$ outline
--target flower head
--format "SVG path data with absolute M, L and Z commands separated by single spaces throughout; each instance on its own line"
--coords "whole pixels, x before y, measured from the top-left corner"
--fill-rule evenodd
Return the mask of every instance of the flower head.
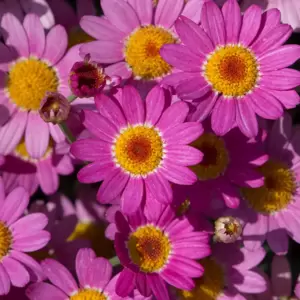
M 283 108 L 294 108 L 299 102 L 299 95 L 292 89 L 300 85 L 300 72 L 287 68 L 300 57 L 300 47 L 296 45 L 281 46 L 292 33 L 292 28 L 288 25 L 280 23 L 280 16 L 277 10 L 270 10 L 262 14 L 261 8 L 251 5 L 242 18 L 239 5 L 236 0 L 227 0 L 221 11 L 213 1 L 204 2 L 202 11 L 201 26 L 184 17 L 180 17 L 175 23 L 175 27 L 183 44 L 164 45 L 159 53 L 170 64 L 179 70 L 164 79 L 163 84 L 173 86 L 181 99 L 197 99 L 199 104 L 196 116 L 201 121 L 211 114 L 211 122 L 213 131 L 219 135 L 224 135 L 233 128 L 236 124 L 247 137 L 255 137 L 258 133 L 258 125 L 256 115 L 266 119 L 277 119 L 283 115 Z
M 189 107 L 183 102 L 176 103 L 165 109 L 165 91 L 157 86 L 150 91 L 144 103 L 137 92 L 132 86 L 126 86 L 119 90 L 119 104 L 112 98 L 102 95 L 96 96 L 96 102 L 99 113 L 84 111 L 83 125 L 95 136 L 91 139 L 81 139 L 72 144 L 71 153 L 78 158 L 92 163 L 82 168 L 78 174 L 79 181 L 88 183 L 105 180 L 98 191 L 98 200 L 103 203 L 113 203 L 117 197 L 121 196 L 121 210 L 127 214 L 134 213 L 140 205 L 144 196 L 148 199 L 150 194 L 162 203 L 170 203 L 172 199 L 172 192 L 169 181 L 174 183 L 190 185 L 196 181 L 196 176 L 187 166 L 196 164 L 201 160 L 202 154 L 192 147 L 187 145 L 196 139 L 202 132 L 202 126 L 195 122 L 185 122 Z
M 120 300 L 122 299 L 115 294 L 115 288 L 117 276 L 111 279 L 112 275 L 112 267 L 107 259 L 97 257 L 93 250 L 87 248 L 83 248 L 78 251 L 76 258 L 76 271 L 79 285 L 71 274 L 63 265 L 52 259 L 47 259 L 42 262 L 42 268 L 50 283 L 37 283 L 32 285 L 27 288 L 26 293 L 27 297 L 32 300 L 37 299 L 40 295 L 47 294 L 48 299 L 63 300 L 67 299 L 74 300 L 83 300 L 87 299 L 100 300 Z
M 84 16 L 80 22 L 81 27 L 91 36 L 98 40 L 81 46 L 81 52 L 84 54 L 91 54 L 92 59 L 98 62 L 111 65 L 106 68 L 106 72 L 109 76 L 118 75 L 125 79 L 132 76 L 136 79 L 148 80 L 158 80 L 168 74 L 172 69 L 171 65 L 166 62 L 160 55 L 159 51 L 162 46 L 166 44 L 173 44 L 178 42 L 178 37 L 172 28 L 179 15 L 184 15 L 199 23 L 200 15 L 202 5 L 202 1 L 198 0 L 187 1 L 187 3 L 183 0 L 176 0 L 172 1 L 164 0 L 155 1 L 151 0 L 144 0 L 142 6 L 139 1 L 134 1 L 130 2 L 123 0 L 102 0 L 101 5 L 104 13 L 104 17 L 98 17 Z
M 214 240 L 219 242 L 228 243 L 232 243 L 236 241 L 240 236 L 242 232 L 242 226 L 238 219 L 234 218 L 230 216 L 225 216 L 227 217 L 222 217 L 218 218 L 215 222 L 215 231 Z
M 159 300 L 165 300 L 169 299 L 166 286 L 166 283 L 177 288 L 191 290 L 194 286 L 192 278 L 196 278 L 202 276 L 203 272 L 203 267 L 194 260 L 207 256 L 210 252 L 208 244 L 208 234 L 194 231 L 193 227 L 186 218 L 177 219 L 174 212 L 169 206 L 155 215 L 150 222 L 140 211 L 126 220 L 120 212 L 116 212 L 115 219 L 118 231 L 115 236 L 115 248 L 122 265 L 125 267 L 121 273 L 116 285 L 116 293 L 123 297 L 128 295 L 136 285 L 140 293 L 144 296 L 149 296 L 152 294 Z
M 48 220 L 44 214 L 40 213 L 29 214 L 23 217 L 22 216 L 29 202 L 29 196 L 23 187 L 14 188 L 5 198 L 4 193 L 4 187 L 2 179 L 0 179 L 0 188 L 1 192 L 0 199 L 1 204 L 0 213 L 0 266 L 1 280 L 0 295 L 5 295 L 9 293 L 11 286 L 23 287 L 31 280 L 41 280 L 43 275 L 39 264 L 32 258 L 24 253 L 35 251 L 44 247 L 50 239 L 50 233 L 43 230 L 47 224 Z

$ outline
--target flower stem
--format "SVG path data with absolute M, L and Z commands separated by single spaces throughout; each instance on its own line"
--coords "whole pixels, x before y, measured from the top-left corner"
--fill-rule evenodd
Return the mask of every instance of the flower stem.
M 116 255 L 114 258 L 113 256 L 110 260 L 109 258 L 109 262 L 110 262 L 112 266 L 118 266 L 120 263 L 120 261 L 118 257 Z
M 72 95 L 68 97 L 67 98 L 69 102 L 70 103 L 77 99 L 77 96 L 73 95 Z
M 67 122 L 63 122 L 58 124 L 60 128 L 69 142 L 72 143 L 76 140 L 72 133 L 68 127 L 66 123 Z

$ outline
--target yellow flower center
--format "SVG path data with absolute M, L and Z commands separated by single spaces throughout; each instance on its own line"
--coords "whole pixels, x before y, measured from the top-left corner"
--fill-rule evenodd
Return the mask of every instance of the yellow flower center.
M 177 41 L 172 34 L 165 29 L 151 25 L 147 25 L 149 26 L 142 27 L 135 31 L 129 36 L 125 45 L 125 59 L 128 65 L 131 69 L 133 73 L 136 78 L 140 78 L 146 80 L 152 80 L 163 76 L 167 74 L 171 71 L 171 66 L 166 62 L 161 57 L 159 52 L 162 46 L 168 44 L 173 44 Z
M 0 260 L 7 255 L 10 249 L 12 242 L 13 239 L 12 234 L 10 230 L 6 225 L 6 224 L 1 221 L 0 222 Z
M 274 212 L 279 211 L 287 207 L 290 202 L 292 201 L 294 193 L 296 192 L 296 181 L 293 173 L 286 165 L 282 163 L 277 161 L 269 160 L 262 166 L 257 169 L 265 176 L 265 182 L 263 186 L 258 188 L 242 188 L 242 194 L 248 203 L 251 208 L 258 212 L 263 213 L 270 213 Z
M 36 111 L 40 108 L 40 104 L 47 92 L 53 92 L 57 91 L 59 80 L 56 72 L 53 67 L 49 66 L 46 62 L 33 58 L 28 58 L 30 59 L 23 59 L 18 61 L 11 67 L 8 75 L 7 90 L 12 101 L 14 103 L 21 109 L 28 110 L 34 110 Z
M 68 241 L 72 241 L 78 239 L 84 239 L 89 240 L 94 251 L 96 252 L 97 256 L 105 257 L 106 258 L 110 258 L 115 255 L 114 252 L 114 247 L 112 241 L 108 240 L 105 236 L 105 229 L 104 224 L 89 222 L 84 223 L 80 221 L 76 226 L 72 234 L 69 236 Z
M 228 97 L 241 97 L 252 91 L 258 81 L 259 75 L 259 68 L 255 56 L 249 49 L 236 45 L 227 45 L 217 49 L 209 56 L 204 66 L 204 76 L 211 85 L 214 90 Z
M 14 152 L 16 156 L 25 161 L 35 162 L 36 160 L 31 158 L 31 157 L 27 151 L 25 141 L 25 139 L 24 136 L 16 147 Z M 47 158 L 53 151 L 54 143 L 53 139 L 50 136 L 48 147 L 43 157 L 41 158 L 43 159 Z
M 84 43 L 90 42 L 95 40 L 94 38 L 89 35 L 79 27 L 75 27 L 70 30 L 69 35 L 68 44 L 68 48 L 70 48 L 74 46 L 79 44 Z
M 193 143 L 192 142 L 192 146 L 200 150 L 204 154 L 202 161 L 198 164 L 194 166 L 191 166 L 191 168 L 197 175 L 200 180 L 204 180 L 213 179 L 219 177 L 225 170 L 229 162 L 228 153 L 224 142 L 222 138 L 218 137 L 212 133 L 205 133 Z
M 94 289 L 83 289 L 79 291 L 79 292 L 74 295 L 70 297 L 70 300 L 107 300 L 108 298 L 103 294 L 99 291 Z
M 147 175 L 158 168 L 163 158 L 164 148 L 162 139 L 158 130 L 153 127 L 148 127 L 143 125 L 139 125 L 134 127 L 129 127 L 122 131 L 116 139 L 113 152 L 117 164 L 121 166 L 122 169 L 132 175 L 141 176 Z
M 140 270 L 147 273 L 156 272 L 163 268 L 166 264 L 168 260 L 171 250 L 171 244 L 168 237 L 158 228 L 157 228 L 152 225 L 146 225 L 139 228 L 129 236 L 128 247 L 130 256 L 133 262 L 140 267 Z
M 200 278 L 195 280 L 195 288 L 190 291 L 179 291 L 179 299 L 197 300 L 201 299 L 202 300 L 216 300 L 222 292 L 225 286 L 225 276 L 224 272 L 222 268 L 213 258 L 209 257 L 204 259 L 200 261 L 201 264 L 204 268 L 204 275 Z

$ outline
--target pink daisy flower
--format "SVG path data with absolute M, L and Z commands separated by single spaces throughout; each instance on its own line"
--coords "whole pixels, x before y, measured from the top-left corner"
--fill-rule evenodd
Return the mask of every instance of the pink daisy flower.
M 187 1 L 181 0 L 145 0 L 141 1 L 131 0 L 101 0 L 101 6 L 104 13 L 104 17 L 88 16 L 84 16 L 80 22 L 80 24 L 84 31 L 97 40 L 82 46 L 81 51 L 83 55 L 90 54 L 93 60 L 105 64 L 109 65 L 106 69 L 106 74 L 110 76 L 118 75 L 125 79 L 132 77 L 146 81 L 153 80 L 158 80 L 168 74 L 173 68 L 162 59 L 159 53 L 160 48 L 164 45 L 177 43 L 178 38 L 173 29 L 174 23 L 180 15 L 186 16 L 198 23 L 200 19 L 200 14 L 202 6 L 202 0 L 191 0 Z
M 291 25 L 293 29 L 297 32 L 299 32 L 300 30 L 300 5 L 299 1 L 295 0 L 242 0 L 241 3 L 241 8 L 243 11 L 253 4 L 255 4 L 266 10 L 274 8 L 276 8 L 280 11 L 281 15 L 281 19 L 282 23 L 285 23 Z
M 223 199 L 226 205 L 231 208 L 239 207 L 240 197 L 239 187 L 261 187 L 264 183 L 264 177 L 255 169 L 267 161 L 268 157 L 265 153 L 262 144 L 257 142 L 253 139 L 249 139 L 240 132 L 237 128 L 222 136 L 217 136 L 211 129 L 208 122 L 204 122 L 204 128 L 205 132 L 194 142 L 191 145 L 199 150 L 203 153 L 203 157 L 199 164 L 190 167 L 197 175 L 199 179 L 193 186 L 180 186 L 174 185 L 173 188 L 177 203 L 180 198 L 182 202 L 189 199 L 192 211 L 203 212 L 203 204 L 209 204 L 213 198 Z M 201 198 L 198 197 L 201 193 Z
M 71 158 L 69 151 L 70 145 L 64 142 L 55 145 L 52 139 L 51 139 L 45 154 L 39 159 L 32 158 L 27 151 L 24 138 L 17 146 L 13 152 L 5 157 L 5 163 L 0 168 L 3 178 L 6 190 L 10 191 L 18 186 L 22 186 L 28 191 L 30 195 L 34 195 L 39 186 L 45 194 L 48 195 L 55 193 L 59 186 L 59 175 L 70 175 L 74 170 L 74 159 Z
M 170 203 L 172 199 L 172 191 L 169 181 L 174 183 L 188 185 L 193 184 L 196 180 L 196 175 L 186 166 L 198 164 L 202 157 L 201 152 L 188 145 L 202 134 L 202 126 L 196 122 L 184 122 L 189 110 L 187 104 L 183 102 L 175 103 L 165 109 L 165 91 L 157 86 L 151 90 L 144 102 L 142 100 L 136 89 L 131 86 L 126 86 L 120 91 L 122 95 L 119 103 L 104 95 L 99 95 L 95 101 L 100 114 L 89 111 L 84 111 L 83 124 L 95 138 L 77 140 L 71 147 L 71 153 L 79 159 L 92 162 L 79 171 L 78 176 L 79 182 L 90 183 L 104 180 L 97 194 L 97 199 L 102 203 L 114 203 L 115 199 L 121 196 L 120 204 L 122 211 L 126 214 L 134 213 L 141 204 L 145 196 L 147 201 L 150 192 L 160 203 Z
M 55 142 L 62 142 L 65 138 L 59 127 L 50 123 L 45 123 L 41 118 L 38 112 L 41 102 L 47 92 L 53 92 L 57 91 L 66 96 L 71 95 L 68 85 L 69 72 L 74 63 L 80 59 L 78 52 L 78 47 L 74 47 L 65 55 L 67 44 L 67 35 L 65 30 L 62 26 L 58 25 L 52 28 L 46 36 L 39 18 L 35 15 L 26 15 L 23 25 L 12 14 L 5 14 L 1 21 L 1 26 L 6 38 L 6 45 L 0 44 L 2 57 L 0 77 L 2 83 L 0 91 L 1 114 L 0 118 L 2 122 L 6 122 L 0 130 L 0 153 L 7 155 L 13 151 L 24 135 L 26 148 L 32 158 L 38 159 L 44 156 L 49 144 L 50 134 Z M 76 100 L 74 104 L 76 107 Z
M 299 187 L 300 164 L 299 145 L 300 132 L 298 127 L 292 128 L 292 121 L 287 112 L 284 116 L 275 122 L 269 131 L 265 144 L 266 151 L 269 155 L 269 160 L 257 169 L 265 177 L 264 186 L 256 188 L 242 188 L 241 193 L 244 199 L 239 208 L 231 213 L 241 219 L 244 223 L 243 237 L 245 246 L 251 250 L 257 249 L 266 239 L 271 249 L 275 254 L 285 254 L 288 250 L 288 236 L 300 244 L 300 236 L 299 232 L 300 220 L 298 211 L 300 206 Z
M 258 294 L 263 292 L 267 289 L 267 284 L 263 276 L 260 275 L 255 268 L 264 258 L 266 253 L 262 247 L 253 252 L 241 247 L 238 243 L 228 245 L 219 243 L 212 246 L 212 255 L 199 261 L 203 266 L 205 271 L 203 277 L 195 280 L 195 286 L 193 290 L 189 291 L 185 290 L 177 291 L 174 299 L 181 300 L 189 299 L 190 300 L 209 300 L 230 300 L 235 299 L 242 300 L 246 300 L 246 294 Z
M 32 285 L 27 288 L 26 293 L 27 297 L 31 300 L 54 300 L 64 300 L 68 299 L 73 300 L 90 299 L 109 300 L 119 300 L 123 299 L 116 295 L 115 290 L 117 276 L 111 279 L 112 273 L 112 267 L 108 260 L 96 256 L 92 249 L 85 248 L 78 251 L 76 258 L 76 272 L 79 284 L 76 281 L 69 271 L 64 266 L 52 259 L 47 259 L 42 262 L 42 267 L 45 274 L 51 283 L 37 283 Z
M 294 108 L 299 102 L 299 95 L 292 89 L 300 85 L 300 72 L 286 68 L 300 57 L 300 45 L 282 45 L 292 33 L 292 28 L 288 25 L 280 23 L 280 15 L 277 9 L 270 10 L 262 14 L 260 7 L 252 6 L 247 10 L 242 18 L 239 5 L 236 0 L 228 0 L 221 10 L 212 0 L 204 3 L 202 11 L 201 26 L 184 17 L 180 17 L 174 25 L 183 44 L 166 45 L 161 49 L 160 53 L 167 62 L 179 70 L 163 80 L 163 84 L 173 86 L 180 98 L 184 99 L 199 99 L 198 120 L 202 122 L 211 112 L 211 122 L 213 131 L 219 135 L 224 135 L 237 125 L 246 136 L 253 137 L 257 135 L 258 131 L 257 115 L 266 119 L 277 119 L 283 115 L 283 108 Z
M 203 267 L 194 260 L 206 257 L 211 252 L 208 243 L 208 234 L 204 232 L 196 232 L 193 227 L 186 218 L 176 218 L 174 211 L 168 206 L 160 213 L 158 212 L 150 221 L 139 211 L 126 220 L 120 212 L 116 213 L 115 220 L 118 231 L 115 236 L 115 249 L 121 263 L 125 268 L 121 272 L 116 284 L 116 291 L 118 295 L 125 297 L 131 293 L 135 286 L 143 296 L 147 297 L 153 294 L 157 300 L 170 300 L 166 283 L 171 286 L 181 289 L 191 290 L 194 286 L 193 278 L 197 278 L 203 275 Z
M 267 290 L 263 293 L 255 295 L 249 296 L 246 300 L 265 300 L 282 299 L 286 299 L 295 300 L 299 299 L 300 295 L 299 291 L 300 285 L 298 282 L 294 290 L 295 296 L 299 297 L 294 299 L 293 295 L 292 288 L 292 275 L 289 263 L 285 256 L 274 256 L 271 265 L 271 280 L 269 280 L 267 276 L 265 276 L 267 280 Z
M 9 293 L 11 286 L 23 287 L 31 280 L 41 280 L 43 275 L 39 264 L 24 252 L 32 252 L 42 248 L 47 244 L 50 239 L 50 234 L 43 230 L 47 224 L 48 220 L 44 214 L 39 213 L 31 214 L 21 217 L 29 203 L 29 195 L 22 186 L 15 189 L 5 197 L 2 179 L 0 179 L 0 230 L 1 234 L 0 241 L 0 276 L 1 280 L 0 291 L 0 295 L 5 295 Z

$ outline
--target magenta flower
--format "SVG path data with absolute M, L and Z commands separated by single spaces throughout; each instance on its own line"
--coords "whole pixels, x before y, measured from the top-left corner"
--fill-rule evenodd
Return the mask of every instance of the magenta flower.
M 198 164 L 202 157 L 201 152 L 192 147 L 187 145 L 195 140 L 202 132 L 202 126 L 196 122 L 184 122 L 188 113 L 188 106 L 183 102 L 178 102 L 165 109 L 165 91 L 158 86 L 152 89 L 144 102 L 136 90 L 130 86 L 126 86 L 118 92 L 121 94 L 120 105 L 111 98 L 104 95 L 96 96 L 96 104 L 100 114 L 89 111 L 84 111 L 83 124 L 95 138 L 83 139 L 79 140 L 72 144 L 71 153 L 79 159 L 93 162 L 79 170 L 78 176 L 79 182 L 90 183 L 104 180 L 96 196 L 101 203 L 113 203 L 117 197 L 121 196 L 121 210 L 127 214 L 134 213 L 141 204 L 143 197 L 150 198 L 149 193 L 162 203 L 170 203 L 172 199 L 172 191 L 169 181 L 174 183 L 188 185 L 193 184 L 196 180 L 196 175 L 186 166 Z
M 192 145 L 203 153 L 203 158 L 199 164 L 190 167 L 197 175 L 199 179 L 193 186 L 174 186 L 174 195 L 176 195 L 176 201 L 185 201 L 188 197 L 192 209 L 202 213 L 204 204 L 209 204 L 213 198 L 223 199 L 225 203 L 228 207 L 234 208 L 238 207 L 240 200 L 240 196 L 239 187 L 261 187 L 264 183 L 264 177 L 255 169 L 267 161 L 268 157 L 265 153 L 262 144 L 246 137 L 238 129 L 234 129 L 223 136 L 218 136 L 213 133 L 208 123 L 205 121 L 204 126 L 205 131 Z
M 31 280 L 41 280 L 43 275 L 39 264 L 24 252 L 32 252 L 42 248 L 47 244 L 50 239 L 50 234 L 43 230 L 47 224 L 48 220 L 44 214 L 38 213 L 31 214 L 21 217 L 29 203 L 29 196 L 25 189 L 20 187 L 15 189 L 5 197 L 2 179 L 0 179 L 0 240 L 0 276 L 1 280 L 0 291 L 0 295 L 5 295 L 9 293 L 11 286 L 20 287 L 24 287 Z
M 95 299 L 103 300 L 107 299 L 114 300 L 119 300 L 123 299 L 116 295 L 115 290 L 117 276 L 111 279 L 112 273 L 112 267 L 108 260 L 96 256 L 92 249 L 84 248 L 79 250 L 76 259 L 76 272 L 79 283 L 78 285 L 71 273 L 62 265 L 53 259 L 47 259 L 42 262 L 42 267 L 45 274 L 51 283 L 44 283 L 44 282 L 33 284 L 27 288 L 26 293 L 27 297 L 31 300 L 43 299 L 44 300 L 64 300 L 68 299 L 72 300 L 87 299 Z
M 257 135 L 258 131 L 257 115 L 265 119 L 277 119 L 283 115 L 283 106 L 288 109 L 293 108 L 299 103 L 299 95 L 292 89 L 300 85 L 300 72 L 286 68 L 300 57 L 300 46 L 294 45 L 281 46 L 292 33 L 292 28 L 288 25 L 280 23 L 280 13 L 274 9 L 263 13 L 258 6 L 251 6 L 242 17 L 239 6 L 236 0 L 228 0 L 221 10 L 212 0 L 204 3 L 202 11 L 201 26 L 182 16 L 174 25 L 183 44 L 165 45 L 160 52 L 164 59 L 179 70 L 163 80 L 163 84 L 173 86 L 180 98 L 185 99 L 196 99 L 199 103 L 197 114 L 198 121 L 203 121 L 211 112 L 211 122 L 213 131 L 219 135 L 224 135 L 237 125 L 246 136 L 253 137 Z
M 59 175 L 68 175 L 72 173 L 74 169 L 74 161 L 71 157 L 69 152 L 70 146 L 65 142 L 54 144 L 51 138 L 45 154 L 41 159 L 33 159 L 27 151 L 24 138 L 16 147 L 13 153 L 5 157 L 5 163 L 0 168 L 3 178 L 6 190 L 10 191 L 18 186 L 24 187 L 29 193 L 31 195 L 35 193 L 39 186 L 47 196 L 56 192 L 59 186 Z
M 212 247 L 212 255 L 199 261 L 201 262 L 205 270 L 203 277 L 195 280 L 195 288 L 190 291 L 184 290 L 177 292 L 176 300 L 195 299 L 204 299 L 227 300 L 237 299 L 242 300 L 248 299 L 248 295 L 246 297 L 242 294 L 257 294 L 264 292 L 267 287 L 266 281 L 255 268 L 264 258 L 266 253 L 262 247 L 253 252 L 241 247 L 238 242 L 234 244 L 214 244 Z
M 141 3 L 140 1 L 112 0 L 104 0 L 100 2 L 104 13 L 104 17 L 84 16 L 80 22 L 80 24 L 84 31 L 97 40 L 86 44 L 81 47 L 82 54 L 90 54 L 93 60 L 105 64 L 109 65 L 104 72 L 109 76 L 118 75 L 125 79 L 132 76 L 136 79 L 149 80 L 158 80 L 166 75 L 171 71 L 172 67 L 161 58 L 159 51 L 163 45 L 177 42 L 178 38 L 173 29 L 174 23 L 180 15 L 186 16 L 198 23 L 200 19 L 200 14 L 202 6 L 202 0 L 189 0 L 185 5 L 184 0 L 145 0 Z
M 117 255 L 124 268 L 119 277 L 116 284 L 116 293 L 125 298 L 136 287 L 143 296 L 148 297 L 153 294 L 157 300 L 168 300 L 169 296 L 166 283 L 179 289 L 191 290 L 194 286 L 193 278 L 197 278 L 202 276 L 204 269 L 196 260 L 205 257 L 210 254 L 210 249 L 208 243 L 208 234 L 204 232 L 196 232 L 193 227 L 186 218 L 176 218 L 175 213 L 168 205 L 161 213 L 153 212 L 153 217 L 150 221 L 139 211 L 126 220 L 120 212 L 116 213 L 115 220 L 118 231 L 115 236 L 115 247 Z
M 233 211 L 229 214 L 239 217 L 244 223 L 243 237 L 245 246 L 251 250 L 257 249 L 266 239 L 271 249 L 275 254 L 285 254 L 288 250 L 288 235 L 297 242 L 300 242 L 300 231 L 299 233 L 300 220 L 298 211 L 300 206 L 299 187 L 297 182 L 300 173 L 299 164 L 300 160 L 299 151 L 299 140 L 300 136 L 299 128 L 292 128 L 292 121 L 287 112 L 284 116 L 275 122 L 269 131 L 265 144 L 266 151 L 269 155 L 269 160 L 257 169 L 265 178 L 264 185 L 257 188 L 242 188 L 241 193 L 244 199 L 239 208 Z
M 55 142 L 61 142 L 65 140 L 65 137 L 57 125 L 45 123 L 41 118 L 38 113 L 41 103 L 47 92 L 58 92 L 67 97 L 71 94 L 68 85 L 68 80 L 69 72 L 75 61 L 80 59 L 78 51 L 78 47 L 74 47 L 65 55 L 67 44 L 67 35 L 65 30 L 62 26 L 58 25 L 52 28 L 46 36 L 39 18 L 35 15 L 26 15 L 23 25 L 12 15 L 8 13 L 4 15 L 1 21 L 1 26 L 5 36 L 6 45 L 0 44 L 2 58 L 0 76 L 2 84 L 0 89 L 1 93 L 1 120 L 4 125 L 0 130 L 0 153 L 5 155 L 10 154 L 21 140 L 24 134 L 26 148 L 31 157 L 35 159 L 39 159 L 45 155 L 51 135 Z M 78 103 L 74 101 L 76 108 Z

